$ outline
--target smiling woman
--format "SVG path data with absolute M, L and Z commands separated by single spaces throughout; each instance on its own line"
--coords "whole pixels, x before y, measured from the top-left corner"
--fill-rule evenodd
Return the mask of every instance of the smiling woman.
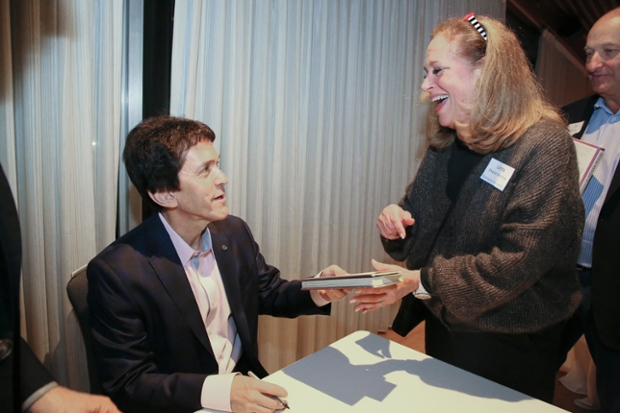
M 421 320 L 425 320 L 425 347 L 429 355 L 550 403 L 553 399 L 558 346 L 563 326 L 579 304 L 580 294 L 574 270 L 583 226 L 584 209 L 579 193 L 574 145 L 557 112 L 544 100 L 516 36 L 504 24 L 481 16 L 478 27 L 470 20 L 450 19 L 436 27 L 427 50 L 424 68 L 427 74 L 421 89 L 429 96 L 437 116 L 438 132 L 432 138 L 417 175 L 399 204 L 385 207 L 377 222 L 385 251 L 397 261 L 406 261 L 407 270 L 395 265 L 374 263 L 376 270 L 402 271 L 403 281 L 395 286 L 360 290 L 354 298 L 357 311 L 374 310 L 402 299 L 400 310 L 393 324 L 393 330 L 405 336 Z
M 432 102 L 436 102 L 435 108 L 440 125 L 450 129 L 467 129 L 477 87 L 477 82 L 480 77 L 484 56 L 475 61 L 461 57 L 458 53 L 457 46 L 444 34 L 438 34 L 430 43 L 427 50 L 425 66 L 426 76 L 422 88 L 429 96 Z M 468 132 L 466 130 L 462 130 L 462 134 Z
M 531 126 L 545 118 L 560 125 L 564 123 L 555 109 L 547 103 L 530 67 L 526 56 L 515 34 L 503 24 L 492 19 L 481 17 L 480 22 L 489 36 L 486 40 L 468 20 L 451 19 L 439 25 L 433 30 L 431 42 L 427 49 L 425 69 L 429 74 L 421 88 L 433 98 L 441 90 L 441 86 L 447 83 L 454 95 L 452 106 L 457 107 L 449 112 L 443 121 L 439 119 L 440 131 L 430 141 L 431 145 L 438 147 L 447 147 L 453 142 L 455 129 L 460 139 L 471 149 L 481 153 L 487 153 L 509 147 Z M 448 80 L 439 81 L 436 75 L 443 76 L 442 64 L 455 66 L 447 69 L 453 73 Z M 436 108 L 441 118 L 441 108 Z M 436 60 L 440 58 L 445 59 L 443 63 Z

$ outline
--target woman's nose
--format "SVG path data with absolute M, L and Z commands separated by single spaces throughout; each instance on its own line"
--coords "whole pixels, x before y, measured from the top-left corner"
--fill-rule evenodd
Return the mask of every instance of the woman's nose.
M 428 92 L 430 87 L 430 83 L 429 78 L 428 76 L 425 76 L 424 80 L 421 86 L 421 89 L 426 92 Z

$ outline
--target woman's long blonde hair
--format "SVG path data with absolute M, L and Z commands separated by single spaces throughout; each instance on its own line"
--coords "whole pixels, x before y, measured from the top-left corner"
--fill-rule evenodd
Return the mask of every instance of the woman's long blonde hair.
M 488 42 L 483 38 L 470 22 L 460 19 L 452 18 L 436 26 L 432 33 L 431 39 L 443 34 L 449 42 L 457 42 L 456 50 L 459 55 L 474 64 L 484 57 L 476 94 L 470 116 L 469 126 L 470 136 L 462 138 L 465 144 L 473 151 L 484 154 L 500 150 L 513 145 L 529 127 L 543 119 L 547 119 L 565 125 L 558 110 L 548 103 L 544 97 L 540 86 L 536 80 L 526 56 L 516 36 L 508 27 L 496 20 L 485 16 L 477 18 L 486 31 Z M 437 133 L 430 138 L 430 146 L 444 148 L 451 145 L 455 137 L 454 129 L 440 127 Z

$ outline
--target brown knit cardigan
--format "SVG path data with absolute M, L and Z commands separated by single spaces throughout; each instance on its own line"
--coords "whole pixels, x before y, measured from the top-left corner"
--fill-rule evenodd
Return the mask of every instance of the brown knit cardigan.
M 458 198 L 449 214 L 451 202 L 446 196 L 447 166 L 451 151 L 428 148 L 415 179 L 408 187 L 399 205 L 411 213 L 415 220 L 404 240 L 382 240 L 386 252 L 397 261 L 405 261 L 408 269 L 422 269 L 422 281 L 432 295 L 432 299 L 423 303 L 452 329 L 463 331 L 484 331 L 510 333 L 522 333 L 538 331 L 568 318 L 579 304 L 580 294 L 575 269 L 584 222 L 584 209 L 578 187 L 578 172 L 573 142 L 565 129 L 551 122 L 541 122 L 532 127 L 510 148 L 484 156 L 462 185 Z M 493 158 L 516 169 L 503 192 L 479 178 Z M 406 297 L 394 324 L 394 329 L 405 333 L 415 325 L 416 314 L 409 314 L 412 297 Z

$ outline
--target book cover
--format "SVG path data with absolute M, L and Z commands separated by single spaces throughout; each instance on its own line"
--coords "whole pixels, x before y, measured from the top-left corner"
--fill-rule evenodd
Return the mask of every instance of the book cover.
M 604 153 L 604 148 L 573 138 L 576 150 L 579 173 L 579 182 L 580 192 L 582 195 L 598 164 Z
M 302 289 L 307 290 L 315 289 L 346 288 L 369 287 L 379 287 L 394 284 L 401 280 L 401 272 L 372 272 L 351 274 L 333 277 L 317 278 L 308 278 L 302 279 Z

